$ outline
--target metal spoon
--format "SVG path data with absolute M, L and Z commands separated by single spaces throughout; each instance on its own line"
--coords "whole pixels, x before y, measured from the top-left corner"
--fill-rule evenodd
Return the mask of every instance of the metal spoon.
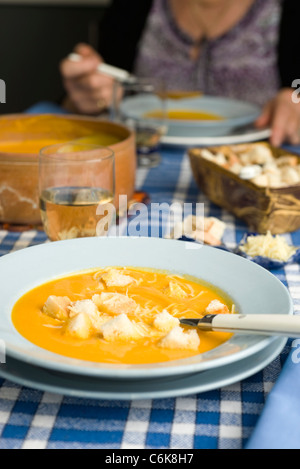
M 180 319 L 180 324 L 196 327 L 203 331 L 219 331 L 233 333 L 253 334 L 257 335 L 276 336 L 283 336 L 291 338 L 300 338 L 300 316 L 284 315 L 273 315 L 255 314 L 251 315 L 233 314 L 218 314 L 214 315 L 210 314 L 196 319 Z
M 97 68 L 98 72 L 108 76 L 117 80 L 124 83 L 136 83 L 138 79 L 127 71 L 122 69 L 105 63 L 101 63 Z M 76 53 L 73 53 L 69 54 L 68 59 L 73 62 L 79 62 L 82 60 L 82 56 L 80 54 Z

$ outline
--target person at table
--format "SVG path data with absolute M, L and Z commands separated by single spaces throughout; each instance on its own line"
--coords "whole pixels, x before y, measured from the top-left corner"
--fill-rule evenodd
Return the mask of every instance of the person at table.
M 75 112 L 86 114 L 97 114 L 111 104 L 113 80 L 97 71 L 98 64 L 104 62 L 126 69 L 141 77 L 158 77 L 165 80 L 169 89 L 180 90 L 201 90 L 204 94 L 240 99 L 259 104 L 262 108 L 262 113 L 256 123 L 257 128 L 272 127 L 272 143 L 277 146 L 288 140 L 292 144 L 299 144 L 300 110 L 298 90 L 291 87 L 295 80 L 300 79 L 300 62 L 294 55 L 300 42 L 300 35 L 297 22 L 300 15 L 300 2 L 293 0 L 114 0 L 101 26 L 99 53 L 86 44 L 78 44 L 73 51 L 82 58 L 78 61 L 72 61 L 68 56 L 61 64 L 61 71 L 67 95 L 67 106 Z

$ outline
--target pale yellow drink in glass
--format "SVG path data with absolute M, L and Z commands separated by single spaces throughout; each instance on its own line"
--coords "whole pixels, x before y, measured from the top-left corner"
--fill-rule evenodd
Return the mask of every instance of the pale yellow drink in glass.
M 101 233 L 97 230 L 106 210 L 110 211 L 114 200 L 114 154 L 110 149 L 91 145 L 75 143 L 77 145 L 65 144 L 46 148 L 41 151 L 40 160 L 40 207 L 42 220 L 45 231 L 50 240 L 54 241 L 82 237 L 101 235 L 107 235 L 110 227 L 108 223 L 101 228 Z M 99 211 L 99 206 L 103 207 Z

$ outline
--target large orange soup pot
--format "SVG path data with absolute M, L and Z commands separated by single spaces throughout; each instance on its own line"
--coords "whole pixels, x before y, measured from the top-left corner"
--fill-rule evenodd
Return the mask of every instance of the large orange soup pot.
M 38 191 L 38 157 L 40 149 L 49 145 L 82 139 L 87 143 L 92 143 L 111 148 L 115 152 L 116 174 L 116 207 L 118 208 L 119 195 L 126 195 L 130 201 L 134 193 L 136 166 L 136 160 L 135 137 L 131 130 L 119 124 L 88 117 L 52 115 L 7 115 L 0 118 L 0 223 L 35 225 L 41 223 L 39 208 Z

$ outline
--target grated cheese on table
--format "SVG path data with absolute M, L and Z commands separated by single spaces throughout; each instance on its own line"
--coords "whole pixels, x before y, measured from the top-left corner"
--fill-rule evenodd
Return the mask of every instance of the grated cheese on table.
M 283 261 L 287 261 L 293 255 L 294 255 L 297 249 L 293 246 L 290 246 L 282 236 L 277 235 L 273 237 L 269 231 L 266 235 L 249 236 L 246 243 L 239 248 L 248 255 L 252 257 L 261 256 L 270 258 L 276 260 Z

